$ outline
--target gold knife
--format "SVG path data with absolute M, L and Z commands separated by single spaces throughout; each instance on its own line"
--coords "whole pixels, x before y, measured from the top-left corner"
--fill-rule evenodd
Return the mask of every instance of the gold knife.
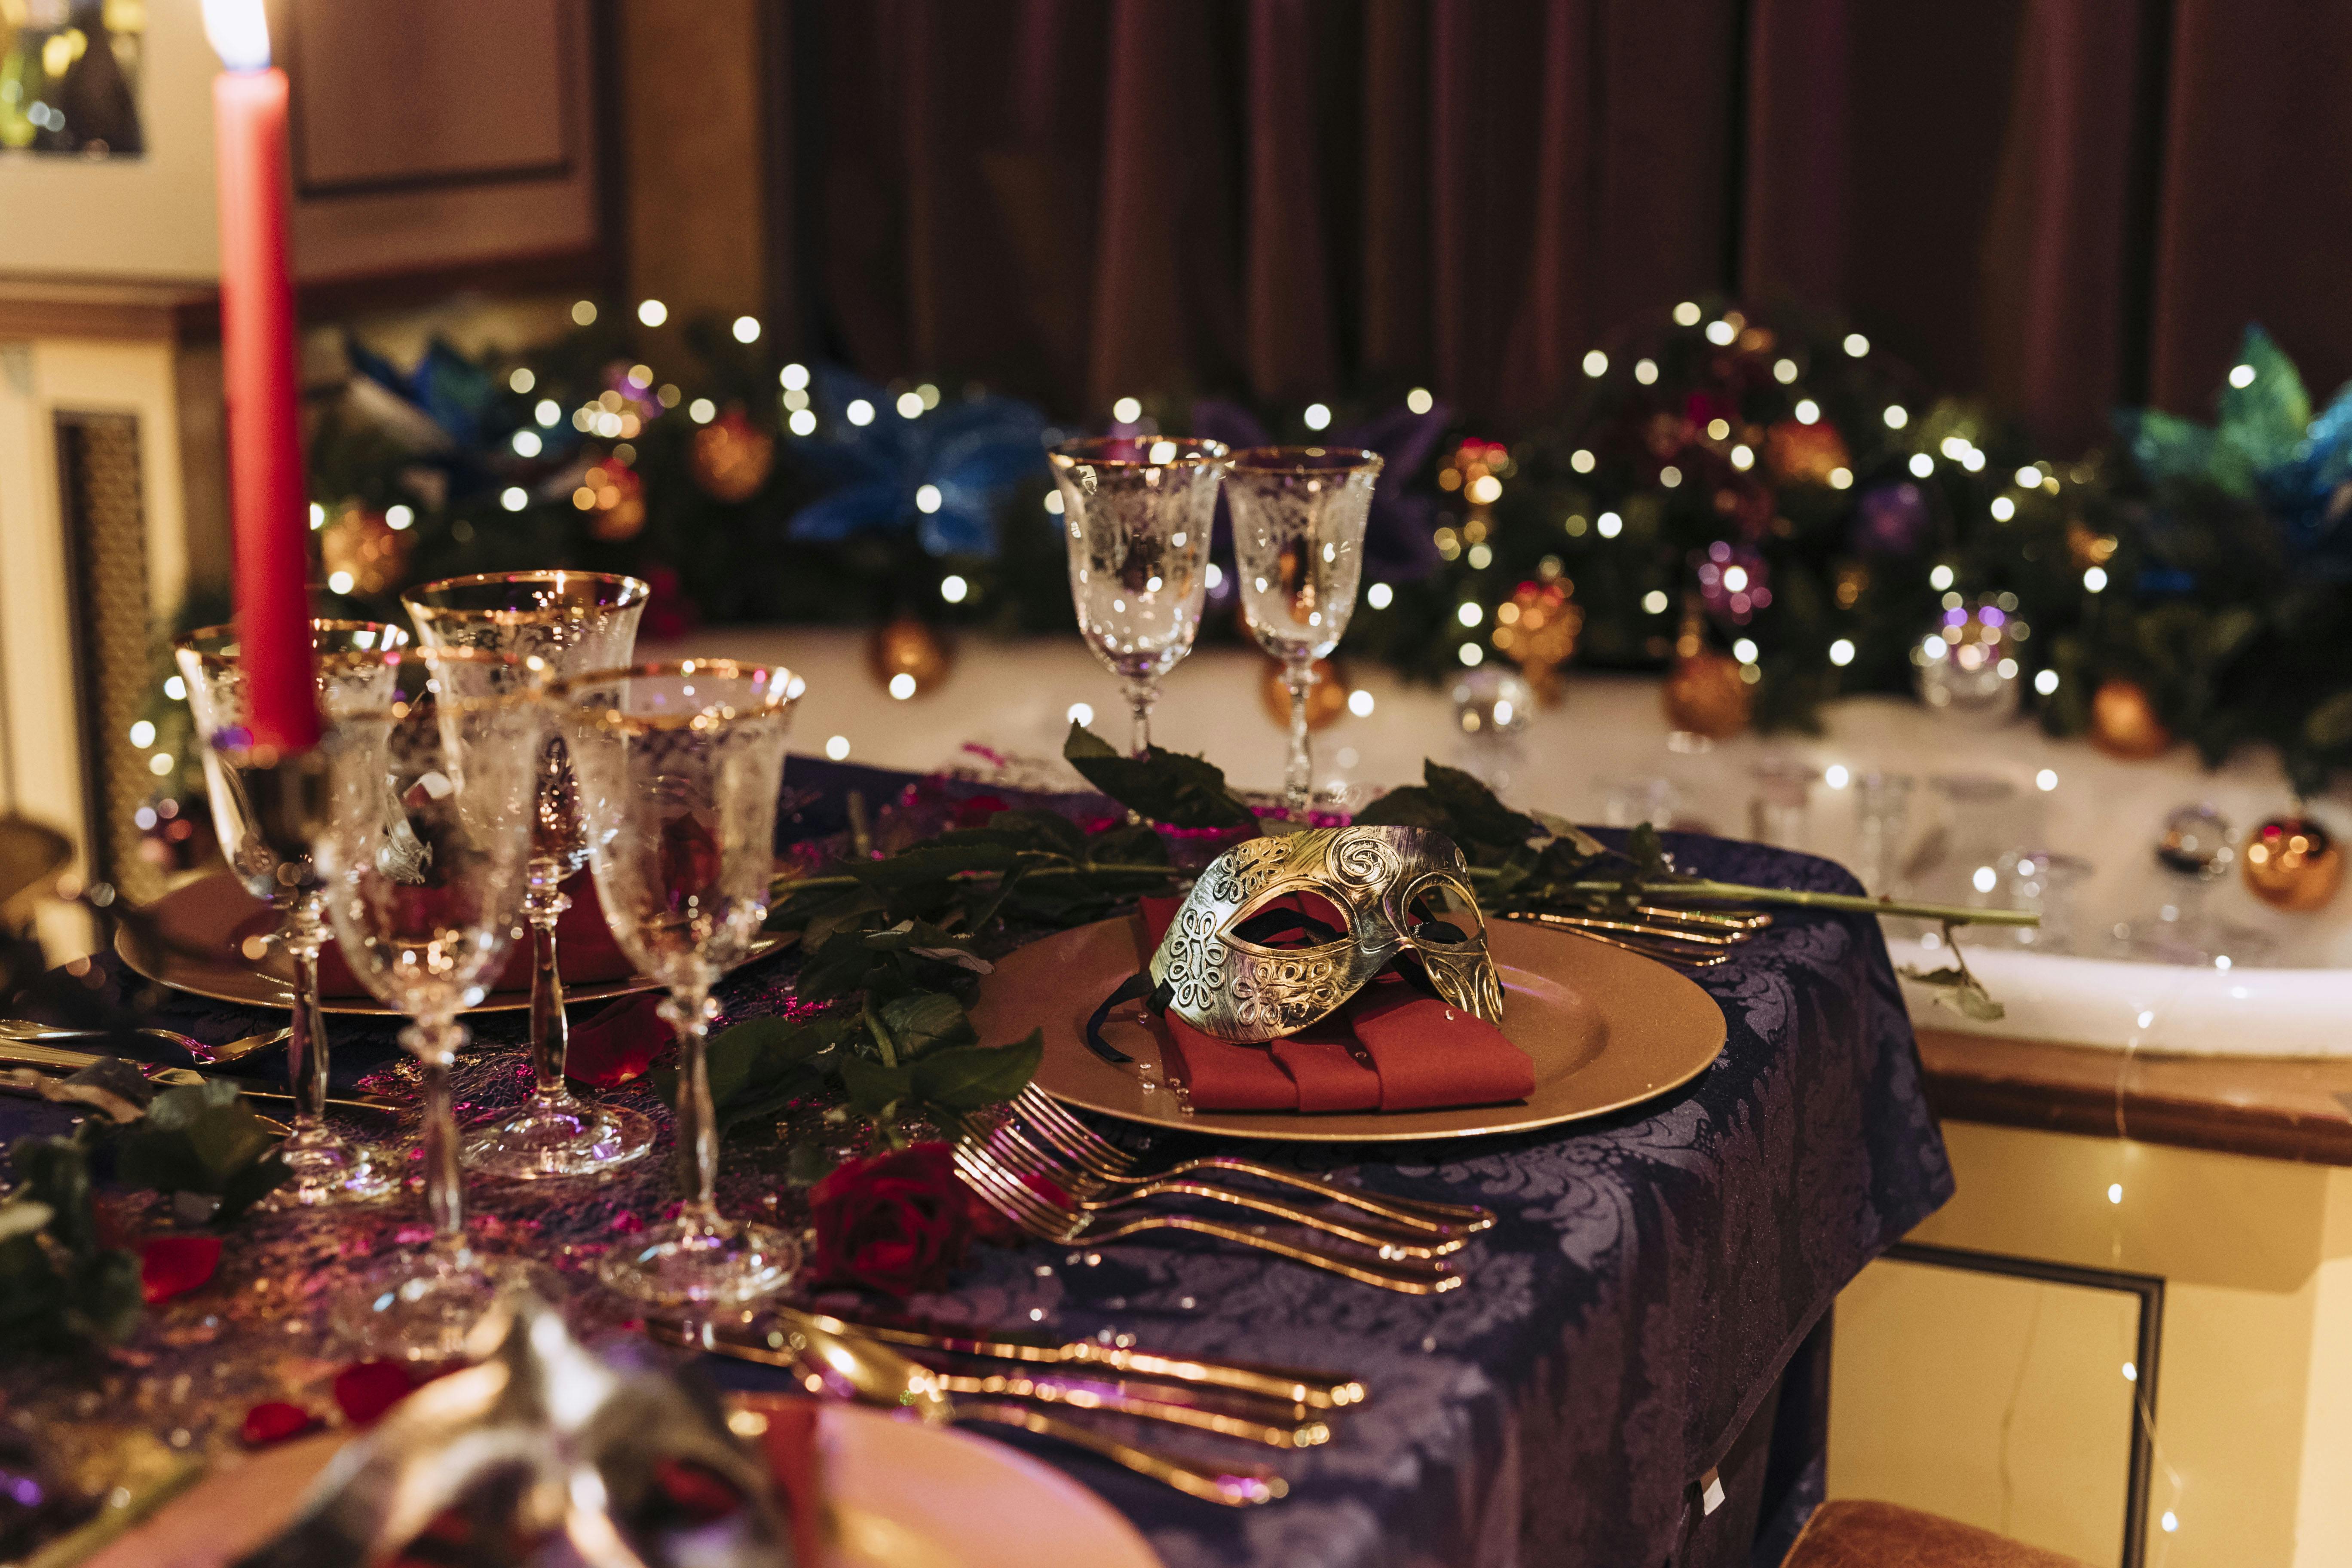
M 976 1376 L 929 1370 L 940 1391 L 958 1395 L 1022 1399 L 1078 1410 L 1090 1410 L 1150 1419 L 1276 1447 L 1300 1449 L 1328 1442 L 1332 1433 L 1322 1420 L 1268 1422 L 1208 1406 L 1146 1397 L 1115 1387 L 1019 1373 Z M 676 1319 L 648 1320 L 648 1333 L 663 1342 L 684 1345 L 736 1359 L 788 1368 L 798 1365 L 801 1354 L 790 1349 L 770 1347 L 764 1336 L 751 1331 L 730 1331 L 707 1323 L 689 1326 Z
M 1041 1365 L 1084 1366 L 1123 1374 L 1200 1386 L 1231 1389 L 1286 1403 L 1328 1410 L 1364 1402 L 1368 1393 L 1360 1382 L 1331 1373 L 1221 1362 L 1171 1355 L 1081 1340 L 1062 1343 L 1032 1343 L 926 1332 L 906 1328 L 849 1321 L 820 1313 L 773 1310 L 779 1318 L 802 1317 L 828 1332 L 921 1350 Z M 746 1331 L 764 1342 L 758 1330 Z
M 293 1103 L 295 1097 L 289 1089 L 267 1086 L 245 1079 L 199 1073 L 194 1069 L 123 1058 L 152 1083 L 165 1087 L 179 1087 L 213 1081 L 230 1081 L 247 1098 L 261 1101 Z M 0 1041 L 0 1067 L 25 1067 L 69 1075 L 107 1058 L 102 1055 L 22 1041 Z M 397 1114 L 408 1109 L 398 1100 L 369 1093 L 328 1094 L 326 1104 L 343 1109 Z

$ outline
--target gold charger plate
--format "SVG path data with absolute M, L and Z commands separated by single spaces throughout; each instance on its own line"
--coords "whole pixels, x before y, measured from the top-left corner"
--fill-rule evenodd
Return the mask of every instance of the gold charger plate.
M 1505 988 L 1504 1034 L 1534 1061 L 1535 1090 L 1522 1102 L 1397 1113 L 1181 1113 L 1166 1087 L 1146 1093 L 1134 1068 L 1106 1063 L 1086 1047 L 1084 1026 L 1102 999 L 1138 969 L 1139 927 L 1129 918 L 1090 924 L 1024 946 L 1001 961 L 983 981 L 971 1016 L 983 1041 L 1013 1041 L 1042 1026 L 1045 1054 L 1034 1081 L 1057 1100 L 1133 1121 L 1227 1137 L 1290 1142 L 1412 1141 L 1525 1131 L 1615 1111 L 1685 1084 L 1715 1060 L 1727 1035 L 1717 1003 L 1688 978 L 1649 958 L 1549 928 L 1504 920 L 1489 924 L 1489 941 Z M 1142 1062 L 1160 1062 L 1161 1036 L 1129 1006 L 1106 1025 L 1104 1038 Z
M 192 881 L 144 908 L 174 942 L 216 957 L 202 957 L 154 941 L 128 922 L 118 926 L 116 952 L 133 971 L 158 984 L 213 999 L 251 1005 L 291 1009 L 292 987 L 281 956 L 274 952 L 258 965 L 244 958 L 236 947 L 236 931 L 261 907 L 228 872 L 219 872 Z M 659 983 L 641 977 L 564 988 L 566 1003 L 594 1002 L 659 989 Z M 397 1016 L 397 1010 L 368 998 L 345 995 L 325 997 L 322 1009 L 332 1014 Z M 528 989 L 495 991 L 472 1011 L 505 1011 L 529 1008 Z M 793 940 L 790 933 L 759 937 L 745 963 L 770 955 Z

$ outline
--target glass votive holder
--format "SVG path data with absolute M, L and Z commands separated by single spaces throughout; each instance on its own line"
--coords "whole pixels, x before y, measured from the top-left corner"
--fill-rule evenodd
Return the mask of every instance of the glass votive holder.
M 2091 863 L 2080 858 L 2042 849 L 2018 849 L 2003 854 L 1994 865 L 2005 907 L 2040 914 L 2041 926 L 2005 928 L 2015 944 L 2040 952 L 2062 953 L 2075 952 L 2077 939 L 2076 920 L 2078 894 L 2095 868 Z
M 1750 770 L 1756 791 L 1749 803 L 1750 836 L 1756 841 L 1784 848 L 1803 849 L 1807 843 L 1811 785 L 1821 778 L 1818 771 L 1794 758 L 1771 756 Z
M 1601 821 L 1607 826 L 1628 829 L 1646 822 L 1663 830 L 1674 822 L 1681 807 L 1681 791 L 1672 780 L 1662 776 L 1603 777 L 1593 781 L 1601 796 Z
M 1933 711 L 1976 724 L 1993 725 L 2008 721 L 2018 710 L 2022 672 L 2016 656 L 2017 624 L 1993 597 L 1980 597 L 1972 604 L 1956 604 L 1948 596 L 1948 607 L 1913 652 L 1919 696 Z
M 1911 775 L 1874 771 L 1855 775 L 1852 781 L 1856 816 L 1856 846 L 1851 868 L 1868 891 L 1877 895 L 1891 892 L 1900 872 L 1900 856 L 1908 830 L 1912 794 L 1916 783 Z

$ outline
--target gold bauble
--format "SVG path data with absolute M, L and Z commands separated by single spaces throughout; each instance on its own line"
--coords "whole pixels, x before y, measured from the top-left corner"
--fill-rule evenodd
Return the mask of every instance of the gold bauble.
M 2102 682 L 2093 697 L 2089 737 L 2094 746 L 2106 754 L 2124 760 L 2148 760 L 2170 749 L 2175 738 L 2159 719 L 2145 689 L 2128 679 L 2111 678 Z
M 1344 670 L 1331 659 L 1318 659 L 1312 668 L 1313 682 L 1306 703 L 1309 731 L 1320 731 L 1345 714 L 1350 688 Z M 1286 730 L 1290 721 L 1290 698 L 1281 662 L 1267 659 L 1260 689 L 1263 703 L 1268 716 Z
M 1738 661 L 1723 653 L 1702 647 L 1678 653 L 1661 689 L 1664 711 L 1674 729 L 1716 740 L 1726 740 L 1746 731 L 1751 719 L 1752 695 Z
M 1496 626 L 1491 637 L 1495 647 L 1519 665 L 1529 684 L 1546 706 L 1556 705 L 1565 694 L 1567 685 L 1558 670 L 1574 655 L 1585 611 L 1572 601 L 1573 582 L 1561 576 L 1549 580 L 1523 582 L 1496 612 Z
M 604 542 L 622 542 L 635 537 L 643 528 L 647 518 L 642 477 L 633 468 L 617 458 L 610 457 L 586 469 L 572 499 L 575 508 L 587 513 L 587 527 L 592 537 Z
M 766 481 L 773 465 L 774 438 L 753 426 L 740 409 L 731 409 L 695 434 L 689 454 L 689 470 L 697 484 L 721 502 L 738 503 L 755 494 Z
M 2284 911 L 2307 912 L 2320 909 L 2335 896 L 2344 878 L 2344 855 L 2325 826 L 2308 816 L 2291 816 L 2269 819 L 2257 827 L 2247 841 L 2240 859 L 2247 888 L 2265 902 Z
M 1768 429 L 1765 444 L 1765 468 L 1782 483 L 1829 484 L 1835 470 L 1851 468 L 1852 458 L 1839 429 L 1822 418 L 1809 426 L 1791 419 L 1777 422 Z
M 394 530 L 383 513 L 352 504 L 341 509 L 320 532 L 321 566 L 334 592 L 368 597 L 384 592 L 403 579 L 414 543 L 413 531 Z M 338 585 L 338 577 L 349 579 Z
M 914 616 L 899 616 L 876 630 L 869 645 L 869 666 L 890 696 L 908 699 L 932 691 L 945 680 L 952 663 L 952 652 L 931 626 Z

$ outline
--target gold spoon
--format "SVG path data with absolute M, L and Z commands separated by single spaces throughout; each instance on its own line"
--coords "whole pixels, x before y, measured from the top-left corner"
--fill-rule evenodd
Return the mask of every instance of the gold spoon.
M 249 1036 L 216 1047 L 178 1032 L 156 1027 L 142 1027 L 131 1032 L 179 1046 L 196 1060 L 209 1066 L 226 1065 L 287 1041 L 291 1032 L 288 1027 Z M 23 1020 L 0 1019 L 0 1039 L 23 1043 L 58 1043 L 108 1038 L 105 1031 L 66 1028 Z
M 794 1320 L 786 1328 L 783 1347 L 795 1353 L 795 1373 L 806 1389 L 819 1396 L 885 1408 L 912 1410 L 926 1425 L 942 1426 L 971 1420 L 1013 1426 L 1086 1449 L 1123 1467 L 1202 1500 L 1235 1508 L 1268 1502 L 1287 1494 L 1287 1482 L 1261 1466 L 1216 1468 L 1126 1444 L 1078 1425 L 1008 1401 L 950 1398 L 929 1370 L 880 1344 L 834 1335 L 803 1320 Z

